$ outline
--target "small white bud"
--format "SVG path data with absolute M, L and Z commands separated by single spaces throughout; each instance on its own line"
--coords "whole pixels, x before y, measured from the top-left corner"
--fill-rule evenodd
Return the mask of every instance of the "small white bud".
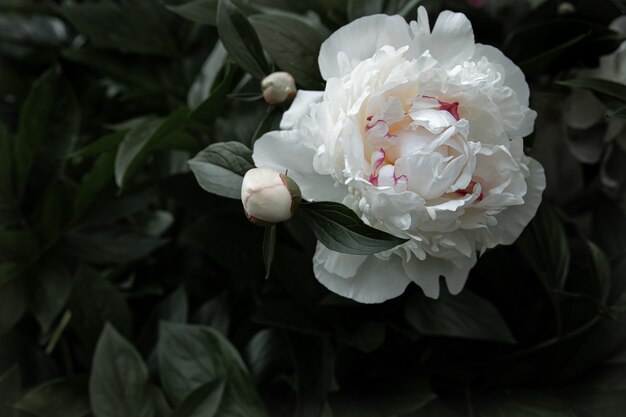
M 263 92 L 263 96 L 266 102 L 272 106 L 280 105 L 290 101 L 295 97 L 297 91 L 294 78 L 288 72 L 275 72 L 262 79 L 261 86 Z
M 246 172 L 243 179 L 241 195 L 242 201 L 246 215 L 251 222 L 257 225 L 266 226 L 289 220 L 299 206 L 301 199 L 301 193 L 297 184 L 286 175 L 267 168 L 254 168 Z

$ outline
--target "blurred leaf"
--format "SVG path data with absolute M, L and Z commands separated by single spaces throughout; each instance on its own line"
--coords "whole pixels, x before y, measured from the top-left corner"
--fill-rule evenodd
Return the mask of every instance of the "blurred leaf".
M 436 397 L 426 380 L 418 377 L 407 378 L 401 377 L 397 378 L 390 378 L 368 381 L 360 391 L 345 393 L 340 392 L 331 396 L 331 405 L 334 415 L 345 417 L 383 417 L 415 412 L 433 401 Z
M 347 6 L 347 10 L 348 20 L 352 21 L 358 18 L 375 14 L 382 13 L 385 1 L 383 0 L 348 0 Z
M 335 251 L 357 255 L 367 255 L 391 249 L 407 241 L 407 239 L 403 239 L 373 228 L 367 225 L 359 218 L 355 212 L 342 204 L 330 202 L 315 202 L 301 205 L 300 210 L 318 240 L 328 248 Z
M 128 177 L 141 161 L 145 158 L 147 154 L 155 149 L 171 134 L 184 128 L 187 124 L 189 113 L 189 109 L 183 108 L 175 112 L 164 120 L 147 119 L 144 123 L 139 124 L 131 129 L 121 143 L 117 151 L 115 162 L 115 176 L 116 182 L 119 187 L 123 187 Z
M 0 414 L 4 417 L 18 417 L 17 412 L 13 407 L 13 404 L 19 399 L 21 387 L 21 376 L 19 368 L 17 365 L 11 365 L 8 369 L 0 371 Z
M 223 292 L 202 304 L 193 316 L 192 323 L 210 326 L 224 335 L 228 335 L 232 310 L 229 298 L 229 294 L 227 292 Z
M 591 92 L 610 109 L 608 115 L 622 119 L 626 119 L 626 113 L 623 111 L 626 106 L 626 86 L 615 82 L 601 79 L 589 78 L 583 77 L 559 82 L 557 83 L 574 88 L 584 89 Z
M 91 411 L 87 387 L 87 380 L 82 376 L 54 379 L 46 382 L 34 388 L 24 395 L 15 405 L 16 408 L 31 413 L 36 416 L 43 417 L 84 417 Z
M 557 210 L 546 202 L 540 205 L 536 215 L 515 243 L 537 275 L 545 284 L 547 288 L 561 290 L 565 285 L 570 270 L 570 250 L 562 220 Z
M 221 142 L 210 145 L 189 161 L 189 165 L 199 184 L 205 191 L 229 198 L 237 199 L 241 199 L 241 186 L 245 172 L 254 167 L 251 150 L 244 145 L 238 142 Z
M 28 301 L 29 309 L 38 321 L 44 334 L 48 333 L 54 321 L 65 307 L 68 300 L 71 294 L 74 282 L 74 278 L 69 270 L 63 265 L 57 262 L 48 262 L 41 265 L 29 286 L 31 288 Z
M 89 350 L 93 349 L 100 334 L 106 323 L 110 323 L 124 335 L 128 335 L 131 329 L 132 315 L 122 294 L 108 281 L 100 276 L 92 269 L 81 265 L 77 269 L 75 275 L 75 286 L 68 307 L 74 317 L 71 322 L 72 328 L 84 346 Z
M 79 32 L 87 36 L 96 47 L 114 49 L 126 52 L 132 52 L 144 54 L 171 56 L 177 52 L 177 47 L 167 26 L 160 15 L 159 10 L 150 0 L 124 0 L 119 2 L 106 2 L 68 5 L 60 7 L 56 10 L 76 27 Z
M 192 109 L 196 109 L 210 96 L 216 85 L 220 71 L 226 63 L 228 55 L 221 41 L 218 40 L 212 52 L 207 58 L 189 90 L 187 97 L 188 106 Z M 217 0 L 213 3 L 217 4 Z
M 255 334 L 248 343 L 245 350 L 245 358 L 254 379 L 258 384 L 270 379 L 274 375 L 278 375 L 277 368 L 281 368 L 285 362 L 289 359 L 288 347 L 283 332 L 275 329 L 264 329 Z
M 104 225 L 111 226 L 111 223 L 146 210 L 149 206 L 157 204 L 159 195 L 156 188 L 146 188 L 133 193 L 128 193 L 116 198 L 109 196 L 109 199 L 98 205 L 93 205 L 81 221 L 81 228 L 100 228 Z
M 74 203 L 75 218 L 80 218 L 85 211 L 93 204 L 101 190 L 113 179 L 114 169 L 114 162 L 115 158 L 113 153 L 103 153 L 96 161 L 93 165 L 91 170 L 83 178 L 82 182 L 79 187 Z
M 92 407 L 96 417 L 118 417 L 123 416 L 146 417 L 152 417 L 154 413 L 154 406 L 151 398 L 150 391 L 148 370 L 142 358 L 132 345 L 121 336 L 111 324 L 107 324 L 99 338 L 93 359 L 92 372 L 89 383 L 89 389 Z
M 617 8 L 624 14 L 626 14 L 626 1 L 624 0 L 612 0 L 612 1 Z
M 430 299 L 422 294 L 414 293 L 407 301 L 405 305 L 405 318 L 410 325 L 421 333 L 426 335 L 445 336 L 512 344 L 516 342 L 506 323 L 496 308 L 487 300 L 472 293 L 467 289 L 456 295 L 449 294 L 443 287 L 439 299 Z
M 482 417 L 578 417 L 561 399 L 551 394 L 544 392 L 524 392 L 506 396 L 491 396 L 490 400 L 482 404 L 479 409 L 479 415 Z M 579 417 L 592 417 L 582 415 Z
M 191 0 L 176 4 L 166 5 L 166 8 L 172 12 L 177 14 L 184 18 L 194 22 L 212 26 L 216 26 L 216 20 L 218 0 Z
M 257 33 L 264 48 L 275 62 L 279 69 L 290 73 L 295 79 L 297 83 L 307 89 L 319 90 L 323 88 L 323 81 L 320 74 L 317 60 L 321 44 L 325 39 L 323 35 L 301 20 L 291 16 L 268 14 L 264 15 L 255 15 L 249 19 Z
M 365 323 L 359 324 L 355 330 L 350 332 L 342 332 L 341 337 L 344 342 L 366 353 L 372 353 L 384 344 L 386 336 L 386 328 L 382 323 L 374 321 L 366 321 Z
M 66 235 L 63 248 L 68 253 L 84 261 L 100 264 L 109 263 L 125 263 L 141 259 L 165 244 L 166 240 L 155 237 L 120 226 L 111 226 L 107 228 L 96 228 L 77 230 Z
M 189 309 L 186 290 L 181 286 L 171 293 L 155 307 L 143 326 L 140 333 L 136 344 L 141 352 L 149 353 L 155 345 L 158 339 L 158 331 L 160 321 L 165 321 L 181 323 L 186 323 Z
M 170 417 L 218 417 L 217 413 L 224 394 L 226 384 L 222 381 L 218 380 L 209 382 L 200 387 L 187 396 L 181 404 Z
M 220 38 L 229 54 L 241 68 L 259 80 L 265 77 L 270 71 L 259 39 L 253 27 L 243 13 L 233 4 L 231 0 L 219 0 L 217 12 L 217 27 Z
M 602 250 L 591 241 L 587 241 L 587 245 L 589 249 L 593 266 L 594 275 L 598 285 L 599 291 L 599 300 L 602 304 L 606 302 L 610 293 L 611 287 L 611 266 L 609 260 Z
M 5 284 L 0 287 L 0 335 L 1 335 L 9 331 L 21 318 L 25 310 L 26 304 L 24 286 L 22 280 L 14 280 Z
M 60 171 L 67 155 L 72 149 L 76 141 L 79 125 L 79 110 L 77 102 L 71 87 L 67 81 L 63 79 L 59 68 L 53 68 L 47 72 L 34 83 L 20 113 L 20 126 L 18 135 L 15 142 L 15 152 L 17 183 L 20 196 L 24 195 L 28 180 L 30 192 L 36 195 L 55 179 Z
M 215 121 L 222 111 L 231 88 L 231 84 L 235 74 L 235 69 L 233 65 L 226 63 L 213 81 L 209 94 L 202 102 L 197 104 L 191 115 L 192 119 L 204 125 L 208 125 Z
M 220 409 L 221 415 L 230 415 L 242 417 L 259 417 L 268 416 L 250 378 L 244 364 L 235 348 L 221 335 L 210 327 L 182 325 L 163 322 L 160 329 L 160 337 L 158 346 L 159 358 L 159 370 L 162 384 L 175 403 L 180 403 L 195 390 L 209 382 L 220 380 L 226 381 L 226 388 Z
M 1 124 L 0 125 L 0 204 L 7 205 L 14 202 L 15 198 L 15 192 L 13 170 L 14 159 L 13 157 L 13 142 Z M 0 220 L 2 215 L 0 213 Z
M 92 142 L 72 154 L 74 157 L 97 156 L 116 151 L 122 141 L 128 132 L 129 129 L 121 129 L 107 134 Z
M 39 244 L 35 235 L 30 230 L 24 229 L 22 230 L 0 230 L 0 261 L 25 261 L 34 257 L 39 252 Z

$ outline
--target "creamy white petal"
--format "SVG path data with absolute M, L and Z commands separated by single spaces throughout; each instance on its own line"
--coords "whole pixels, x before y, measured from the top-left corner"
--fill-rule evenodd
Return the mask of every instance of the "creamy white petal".
M 296 95 L 288 110 L 284 113 L 279 127 L 284 130 L 292 129 L 302 117 L 306 115 L 309 111 L 311 104 L 321 101 L 323 97 L 323 92 L 319 91 L 298 90 Z
M 333 33 L 321 46 L 318 61 L 322 77 L 326 80 L 332 77 L 339 77 L 343 75 L 365 59 L 370 58 L 382 47 L 387 45 L 397 48 L 409 45 L 411 41 L 409 26 L 403 18 L 397 15 L 391 16 L 379 14 L 357 19 Z M 339 64 L 343 59 L 343 65 Z
M 316 150 L 304 145 L 303 134 L 293 130 L 286 131 L 276 131 L 268 132 L 256 141 L 254 146 L 253 159 L 257 167 L 270 168 L 280 172 L 288 171 L 288 175 L 299 185 L 304 199 L 312 201 L 342 201 L 347 192 L 346 187 L 341 185 L 337 185 L 335 180 L 329 175 L 321 175 L 316 172 L 313 165 Z
M 325 249 L 320 249 L 321 243 L 319 243 L 313 261 L 314 272 L 317 279 L 330 290 L 340 295 L 362 303 L 380 303 L 402 294 L 411 281 L 406 275 L 402 266 L 402 259 L 398 256 L 392 256 L 387 260 L 380 259 L 373 255 L 369 255 L 356 271 L 355 275 L 349 278 L 340 276 L 326 269 Z M 339 257 L 352 256 L 344 254 L 338 254 Z

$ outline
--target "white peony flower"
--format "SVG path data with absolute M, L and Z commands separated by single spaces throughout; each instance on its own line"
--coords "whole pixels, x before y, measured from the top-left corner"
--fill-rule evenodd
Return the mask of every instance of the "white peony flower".
M 301 197 L 300 191 L 296 183 L 286 175 L 282 174 L 271 169 L 263 168 L 254 168 L 247 171 L 243 179 L 241 193 L 241 197 L 246 215 L 252 223 L 263 226 L 267 226 L 288 220 L 290 219 L 300 203 Z
M 257 166 L 289 171 L 307 200 L 342 202 L 359 214 L 364 222 L 376 228 L 409 240 L 392 250 L 367 256 L 350 255 L 331 251 L 319 243 L 313 261 L 315 275 L 320 282 L 334 292 L 364 303 L 377 303 L 400 295 L 414 281 L 428 297 L 438 298 L 440 276 L 444 276 L 450 292 L 456 294 L 461 291 L 479 252 L 500 244 L 511 244 L 535 214 L 545 185 L 543 169 L 537 162 L 524 155 L 522 137 L 532 132 L 536 113 L 528 108 L 529 90 L 521 70 L 494 47 L 475 44 L 471 24 L 462 13 L 442 12 L 431 32 L 425 8 L 420 7 L 417 22 L 408 23 L 400 16 L 377 15 L 360 18 L 335 32 L 322 45 L 319 56 L 320 71 L 327 83 L 324 92 L 300 91 L 281 121 L 281 130 L 267 133 L 255 143 L 253 158 Z

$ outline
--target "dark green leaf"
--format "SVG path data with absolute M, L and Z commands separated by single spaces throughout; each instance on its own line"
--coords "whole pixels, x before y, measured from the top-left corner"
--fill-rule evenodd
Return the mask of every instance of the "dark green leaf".
M 42 329 L 43 333 L 47 333 L 55 320 L 64 308 L 71 294 L 74 281 L 74 278 L 69 270 L 61 264 L 54 262 L 47 262 L 40 267 L 32 283 L 31 291 L 29 293 L 29 309 L 38 321 Z
M 243 13 L 233 4 L 231 0 L 219 0 L 217 15 L 217 27 L 220 38 L 229 54 L 241 68 L 259 80 L 265 77 L 270 71 L 259 39 L 253 27 Z
M 158 339 L 158 330 L 160 321 L 165 321 L 181 323 L 186 323 L 189 309 L 186 290 L 181 286 L 170 294 L 169 296 L 159 303 L 146 321 L 141 331 L 136 344 L 141 352 L 150 352 Z
M 231 85 L 235 74 L 235 69 L 233 65 L 226 64 L 223 69 L 213 82 L 210 92 L 207 98 L 198 105 L 191 114 L 192 119 L 204 125 L 209 125 L 219 116 L 226 102 L 227 96 L 231 89 Z
M 8 369 L 0 371 L 0 414 L 4 417 L 18 417 L 17 412 L 13 407 L 13 405 L 19 398 L 21 386 L 21 374 L 18 365 L 11 365 Z
M 219 0 L 192 0 L 190 1 L 186 1 L 180 4 L 167 5 L 166 8 L 172 12 L 177 14 L 184 18 L 194 22 L 214 26 L 216 25 L 217 5 Z
M 89 383 L 89 391 L 93 410 L 96 417 L 118 417 L 122 416 L 145 417 L 153 417 L 154 407 L 150 393 L 148 369 L 136 349 L 118 333 L 113 326 L 107 323 L 100 337 L 93 357 L 92 372 Z
M 133 52 L 145 54 L 171 56 L 176 53 L 177 47 L 157 7 L 151 1 L 143 0 L 125 1 L 118 2 L 108 2 L 79 4 L 61 7 L 57 10 L 68 20 L 97 47 L 114 49 L 125 52 Z
M 599 300 L 603 303 L 607 301 L 611 288 L 611 266 L 607 257 L 601 249 L 596 245 L 593 242 L 587 241 L 587 243 L 591 256 L 593 266 L 593 270 L 599 289 Z
M 626 1 L 624 0 L 612 0 L 612 1 L 617 8 L 624 14 L 626 14 Z
M 269 276 L 271 271 L 271 267 L 275 252 L 276 246 L 276 224 L 265 228 L 264 238 L 263 245 L 263 255 L 265 267 L 266 275 L 266 280 Z
M 407 241 L 407 239 L 402 239 L 371 227 L 367 225 L 358 217 L 356 213 L 342 204 L 330 202 L 317 202 L 302 205 L 300 210 L 318 240 L 328 248 L 338 252 L 360 255 L 367 255 L 391 249 Z
M 15 144 L 16 169 L 18 189 L 22 197 L 25 193 L 28 180 L 28 190 L 36 195 L 57 177 L 68 154 L 72 149 L 76 141 L 79 124 L 79 111 L 77 102 L 71 87 L 67 81 L 62 78 L 60 69 L 53 68 L 36 81 L 33 85 L 20 113 L 20 128 Z
M 33 258 L 38 253 L 39 245 L 37 238 L 30 230 L 25 229 L 21 230 L 0 230 L 0 262 L 5 261 L 25 261 Z
M 431 299 L 416 293 L 408 299 L 405 305 L 405 317 L 408 323 L 422 334 L 451 337 L 456 337 L 477 340 L 484 340 L 502 343 L 516 343 L 506 323 L 496 308 L 487 300 L 472 293 L 467 289 L 456 295 L 450 295 L 444 288 L 438 299 Z
M 595 94 L 609 109 L 609 116 L 626 119 L 626 113 L 623 111 L 626 106 L 626 86 L 622 84 L 607 80 L 583 77 L 559 82 L 559 84 L 575 88 L 585 89 Z
M 203 189 L 209 192 L 226 197 L 237 199 L 241 199 L 241 186 L 245 172 L 254 167 L 251 150 L 244 145 L 238 142 L 222 142 L 210 145 L 189 161 L 189 165 L 199 184 Z
M 203 304 L 200 307 L 195 313 L 192 320 L 192 323 L 206 325 L 211 327 L 218 331 L 222 334 L 227 335 L 228 333 L 232 311 L 228 293 L 225 292 L 214 297 Z
M 21 318 L 25 310 L 26 304 L 25 294 L 23 282 L 20 280 L 13 280 L 0 287 L 0 335 L 4 334 L 12 328 Z
M 195 390 L 209 382 L 221 380 L 226 381 L 226 388 L 220 408 L 221 415 L 230 415 L 242 417 L 262 417 L 267 415 L 243 362 L 235 348 L 221 335 L 210 327 L 173 324 L 163 322 L 161 329 L 158 347 L 159 371 L 162 383 L 166 391 L 176 403 L 180 403 Z
M 251 373 L 257 384 L 270 379 L 274 375 L 278 374 L 280 369 L 284 368 L 284 364 L 288 361 L 289 353 L 284 333 L 276 329 L 264 329 L 255 334 L 249 342 L 245 350 L 245 358 Z
M 115 158 L 113 153 L 105 153 L 100 156 L 94 164 L 90 172 L 85 175 L 82 182 L 79 187 L 74 203 L 75 218 L 80 218 L 82 215 L 96 199 L 100 191 L 113 179 L 114 167 L 114 162 Z
M 71 155 L 75 157 L 88 156 L 98 156 L 107 153 L 115 152 L 128 132 L 128 129 L 121 129 L 105 135 L 90 143 L 86 146 Z
M 218 380 L 209 382 L 195 390 L 189 395 L 185 399 L 181 404 L 170 417 L 218 417 L 217 413 L 224 394 L 225 382 Z
M 166 240 L 155 237 L 120 226 L 110 226 L 109 228 L 87 229 L 76 231 L 66 235 L 63 249 L 82 260 L 94 263 L 122 263 L 131 262 L 143 258 L 166 243 Z
M 91 351 L 95 346 L 97 340 L 107 322 L 111 323 L 117 329 L 125 335 L 130 333 L 132 321 L 132 315 L 122 294 L 108 281 L 100 276 L 93 269 L 80 265 L 75 272 L 75 286 L 68 307 L 73 317 L 71 323 L 72 328 L 84 346 Z
M 552 206 L 545 203 L 540 206 L 535 217 L 517 240 L 516 244 L 536 274 L 545 284 L 548 288 L 560 290 L 564 287 L 569 273 L 570 265 L 570 250 L 562 220 L 557 210 Z
M 34 388 L 27 393 L 16 403 L 15 407 L 39 417 L 84 417 L 91 411 L 87 387 L 87 380 L 83 377 L 70 377 L 51 380 L 44 383 Z
M 289 72 L 295 79 L 297 83 L 307 89 L 320 90 L 323 86 L 323 81 L 320 74 L 317 59 L 321 45 L 325 38 L 322 34 L 301 20 L 291 16 L 267 14 L 253 16 L 250 20 L 259 37 L 264 48 L 275 62 L 279 69 Z
M 115 175 L 116 183 L 121 187 L 124 185 L 128 177 L 141 161 L 145 158 L 147 154 L 156 149 L 170 135 L 184 128 L 188 120 L 189 110 L 183 107 L 164 120 L 160 120 L 148 119 L 143 123 L 138 124 L 130 130 L 118 148 L 115 161 Z
M 348 0 L 347 5 L 347 14 L 350 21 L 354 20 L 358 18 L 375 14 L 382 13 L 385 1 L 383 0 Z

